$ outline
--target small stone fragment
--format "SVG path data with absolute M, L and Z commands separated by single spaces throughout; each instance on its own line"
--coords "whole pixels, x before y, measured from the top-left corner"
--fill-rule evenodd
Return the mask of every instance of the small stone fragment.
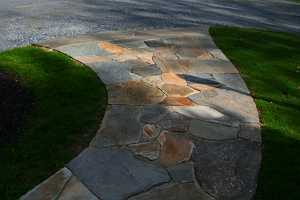
M 159 135 L 160 131 L 160 129 L 154 125 L 152 124 L 146 124 L 145 126 L 144 124 L 143 131 L 143 138 L 147 140 L 155 138 Z
M 131 149 L 135 155 L 138 155 L 146 158 L 150 160 L 157 160 L 159 158 L 160 150 L 160 145 L 158 141 L 154 141 L 152 142 L 142 143 L 129 145 L 129 149 Z

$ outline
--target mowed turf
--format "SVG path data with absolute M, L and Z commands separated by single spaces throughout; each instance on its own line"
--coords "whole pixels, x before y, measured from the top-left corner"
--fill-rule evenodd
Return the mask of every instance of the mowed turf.
M 7 200 L 17 199 L 20 196 L 53 173 L 64 166 L 67 162 L 78 154 L 82 149 L 86 147 L 94 135 L 100 123 L 107 103 L 106 98 L 106 91 L 104 86 L 93 71 L 85 66 L 75 62 L 63 54 L 56 52 L 50 52 L 39 48 L 28 46 L 30 47 L 19 48 L 0 53 L 0 72 L 8 73 L 17 78 L 24 89 L 30 92 L 32 96 L 32 105 L 30 110 L 26 112 L 24 122 L 13 141 L 1 144 L 0 149 L 0 199 Z
M 217 45 L 235 65 L 240 71 L 242 76 L 246 82 L 254 97 L 259 110 L 262 124 L 263 150 L 263 157 L 262 166 L 259 179 L 256 199 L 263 200 L 300 200 L 300 36 L 291 34 L 249 29 L 222 27 L 214 27 L 209 30 Z

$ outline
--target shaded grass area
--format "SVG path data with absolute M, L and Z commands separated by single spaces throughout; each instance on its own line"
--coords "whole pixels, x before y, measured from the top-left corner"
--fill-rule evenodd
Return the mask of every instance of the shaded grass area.
M 246 82 L 254 97 L 258 108 L 260 112 L 260 117 L 263 124 L 262 130 L 263 144 L 263 158 L 256 199 L 263 200 L 269 199 L 271 200 L 284 199 L 295 200 L 300 199 L 300 112 L 300 37 L 298 36 L 286 33 L 280 33 L 250 29 L 233 28 L 225 27 L 214 27 L 209 30 L 217 45 L 235 65 L 240 71 L 242 76 Z
M 27 191 L 60 168 L 88 145 L 100 123 L 106 106 L 106 91 L 104 85 L 90 69 L 80 64 L 75 62 L 63 54 L 56 52 L 48 52 L 42 49 L 33 47 L 24 47 L 0 53 L 0 71 L 12 74 L 20 79 L 21 85 L 33 95 L 33 104 L 30 112 L 26 113 L 26 117 L 23 128 L 19 130 L 15 141 L 10 143 L 1 144 L 0 149 L 0 193 L 1 199 L 15 199 Z

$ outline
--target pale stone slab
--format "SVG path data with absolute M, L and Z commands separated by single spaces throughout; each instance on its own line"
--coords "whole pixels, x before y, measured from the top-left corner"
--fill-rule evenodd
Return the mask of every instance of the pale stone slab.
M 195 174 L 198 181 L 202 188 L 217 199 L 237 199 L 252 200 L 255 193 L 256 187 L 256 183 L 260 166 L 261 158 L 261 147 L 257 143 L 244 140 L 232 140 L 230 141 L 194 141 L 196 147 L 193 153 L 192 160 L 193 158 L 195 169 Z
M 250 94 L 250 92 L 247 87 L 245 83 L 239 74 L 231 74 L 225 73 L 227 74 L 214 74 L 215 79 L 223 85 L 226 89 L 236 91 L 245 94 Z
M 108 107 L 103 120 L 101 127 L 92 141 L 90 145 L 97 147 L 103 147 L 115 145 L 124 145 L 133 143 L 137 143 L 141 137 L 142 129 L 142 125 L 139 121 L 140 111 L 140 107 L 136 106 L 120 105 L 113 105 Z
M 132 80 L 138 80 L 142 78 L 142 77 L 136 74 L 132 73 L 131 74 L 131 70 L 132 64 L 129 62 L 120 62 L 112 61 L 110 62 L 104 62 L 90 63 L 89 65 L 97 74 L 102 81 L 107 85 L 123 83 Z
M 72 174 L 67 168 L 63 168 L 50 177 L 27 193 L 20 198 L 22 200 L 52 200 L 57 198 L 63 189 L 65 185 L 69 180 L 71 178 Z
M 75 176 L 72 176 L 72 177 L 69 181 L 65 186 L 64 189 L 60 195 L 57 199 L 58 200 L 100 200 L 86 188 Z
M 110 55 L 110 54 L 103 50 L 99 48 L 96 42 L 94 41 L 91 42 L 81 43 L 72 44 L 56 48 L 56 49 L 73 57 L 80 56 L 106 56 Z
M 188 96 L 196 92 L 191 88 L 187 86 L 184 86 L 172 84 L 163 84 L 163 85 L 159 87 L 166 93 L 168 97 L 179 97 L 184 96 L 182 97 Z
M 215 140 L 220 140 L 233 139 L 237 138 L 239 129 L 239 127 L 235 127 L 231 126 L 223 125 L 219 123 L 205 122 L 207 121 L 197 120 L 192 120 L 190 126 L 190 133 L 195 136 L 206 139 Z
M 170 179 L 166 170 L 142 161 L 137 159 L 127 150 L 106 148 L 100 149 L 92 148 L 88 148 L 68 164 L 68 166 L 75 176 L 91 191 L 99 198 L 105 200 L 122 200 L 132 195 L 149 189 L 153 186 L 168 182 Z
M 154 188 L 153 189 L 149 191 L 130 198 L 128 199 L 131 200 L 186 200 L 212 200 L 214 199 L 204 192 L 201 188 L 197 188 L 194 184 L 195 183 L 187 183 L 183 184 L 169 184 Z
M 253 123 L 258 123 L 259 121 L 258 112 L 255 104 L 253 99 L 250 95 L 244 94 L 230 90 L 226 89 L 215 88 L 217 95 L 207 95 L 207 93 L 202 93 L 202 92 L 188 96 L 191 100 L 200 105 L 206 105 L 210 107 L 214 108 L 223 113 L 242 122 Z

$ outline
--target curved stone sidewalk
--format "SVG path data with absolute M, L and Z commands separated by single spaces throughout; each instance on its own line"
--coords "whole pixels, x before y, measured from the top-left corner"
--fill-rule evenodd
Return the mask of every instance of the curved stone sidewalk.
M 261 160 L 261 143 L 259 119 L 255 104 L 237 70 L 216 46 L 209 35 L 207 28 L 157 30 L 126 32 L 110 32 L 44 43 L 43 46 L 63 52 L 91 67 L 106 85 L 108 93 L 108 106 L 101 126 L 89 147 L 62 169 L 22 197 L 27 200 L 46 199 L 67 200 L 71 199 L 82 200 L 120 200 L 124 199 L 135 200 L 183 200 L 252 199 L 256 188 L 256 182 Z

